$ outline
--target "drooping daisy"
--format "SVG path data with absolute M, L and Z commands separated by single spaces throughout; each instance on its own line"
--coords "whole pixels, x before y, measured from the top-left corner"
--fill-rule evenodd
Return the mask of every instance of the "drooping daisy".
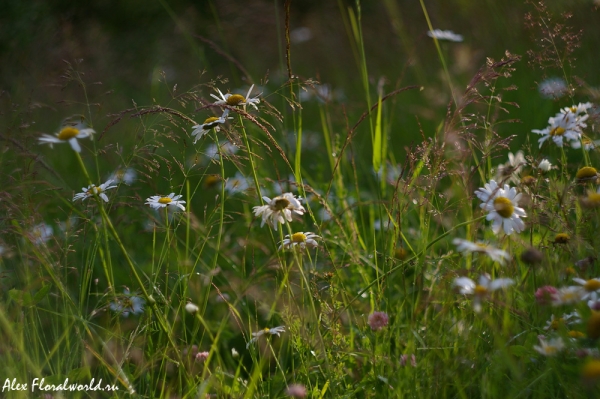
M 436 29 L 435 30 L 427 32 L 427 35 L 432 38 L 436 38 L 439 40 L 446 40 L 454 42 L 462 42 L 463 40 L 463 36 L 459 34 L 457 34 L 450 30 L 446 30 Z
M 571 114 L 559 114 L 554 117 L 550 117 L 548 121 L 549 126 L 542 130 L 537 129 L 533 129 L 532 132 L 543 136 L 538 140 L 540 149 L 546 140 L 551 139 L 559 147 L 563 147 L 564 140 L 571 141 L 579 141 L 581 136 L 581 128 L 578 126 L 576 118 Z
M 167 196 L 163 196 L 157 195 L 158 196 L 153 196 L 147 199 L 145 204 L 148 204 L 151 208 L 156 209 L 164 208 L 168 206 L 170 207 L 177 207 L 183 211 L 185 211 L 184 204 L 187 202 L 178 199 L 182 197 L 182 195 L 175 195 L 175 193 L 171 193 Z
M 233 119 L 230 117 L 228 118 L 229 109 L 225 109 L 221 117 L 210 117 L 205 120 L 203 124 L 199 125 L 196 125 L 192 127 L 194 129 L 191 134 L 195 137 L 194 144 L 212 129 L 218 132 L 220 131 L 219 124 L 223 124 L 226 123 L 227 119 Z
M 300 249 L 313 248 L 319 247 L 316 239 L 322 238 L 321 237 L 311 232 L 298 232 L 291 235 L 286 235 L 284 239 L 278 249 L 279 251 L 283 248 L 287 249 L 299 247 Z
M 120 168 L 113 172 L 108 179 L 118 183 L 125 183 L 126 185 L 130 185 L 135 182 L 137 176 L 137 172 L 132 168 Z
M 457 246 L 457 251 L 465 253 L 471 253 L 475 252 L 487 254 L 492 260 L 502 264 L 504 264 L 506 260 L 510 260 L 511 256 L 507 252 L 493 247 L 480 242 L 475 243 L 464 239 L 455 238 L 452 243 Z
M 486 218 L 489 221 L 493 220 L 492 230 L 497 235 L 502 227 L 505 233 L 509 235 L 514 232 L 519 233 L 524 229 L 525 225 L 521 218 L 526 217 L 526 213 L 522 208 L 518 207 L 518 202 L 522 195 L 517 193 L 516 188 L 510 188 L 509 184 L 504 184 L 504 188 L 500 188 L 494 180 L 492 180 L 482 188 L 475 191 L 476 196 L 483 202 L 480 207 L 489 212 Z
M 249 348 L 251 344 L 252 344 L 258 340 L 261 336 L 267 334 L 280 336 L 280 334 L 285 332 L 285 326 L 277 326 L 279 327 L 269 328 L 264 328 L 264 329 L 257 332 L 253 332 L 252 334 L 253 338 L 249 341 L 246 347 L 247 348 Z
M 144 308 L 145 300 L 135 295 L 131 294 L 128 289 L 124 289 L 124 294 L 116 299 L 116 301 L 110 304 L 110 309 L 118 313 L 122 314 L 123 317 L 127 317 L 131 313 L 135 315 L 142 313 Z
M 585 291 L 581 297 L 581 300 L 591 300 L 595 301 L 599 298 L 600 288 L 600 278 L 594 278 L 586 280 L 579 278 L 573 278 L 573 281 L 581 285 Z
M 600 207 L 600 187 L 598 187 L 596 191 L 597 192 L 592 191 L 588 191 L 587 196 L 587 197 L 582 198 L 580 201 L 581 205 L 587 208 L 593 208 Z
M 82 122 L 77 123 L 69 123 L 64 126 L 53 137 L 52 135 L 44 134 L 38 139 L 41 144 L 49 144 L 52 149 L 54 143 L 69 143 L 74 151 L 81 152 L 81 148 L 77 140 L 80 139 L 90 137 L 90 139 L 95 132 L 92 128 L 86 128 Z
M 582 135 L 581 139 L 578 141 L 572 141 L 568 144 L 574 149 L 579 149 L 583 146 L 584 150 L 589 151 L 596 148 L 600 145 L 600 140 L 595 140 L 595 141 L 584 135 Z
M 499 165 L 497 169 L 496 176 L 497 181 L 503 181 L 507 180 L 516 184 L 520 183 L 520 179 L 519 175 L 524 167 L 527 163 L 524 156 L 523 151 L 518 151 L 516 155 L 509 151 L 508 158 L 509 158 L 507 163 Z
M 97 195 L 106 202 L 110 201 L 107 196 L 104 192 L 109 189 L 116 188 L 116 185 L 110 186 L 113 180 L 109 180 L 99 186 L 92 184 L 86 188 L 82 188 L 82 192 L 75 195 L 73 201 L 80 199 L 84 200 L 93 196 Z
M 255 216 L 262 216 L 261 228 L 265 223 L 269 223 L 277 232 L 278 224 L 284 224 L 286 220 L 291 223 L 292 219 L 292 212 L 302 215 L 306 212 L 300 201 L 303 200 L 299 197 L 297 198 L 291 193 L 286 193 L 271 200 L 269 197 L 264 196 L 263 199 L 266 203 L 266 205 L 260 206 L 255 206 L 253 209 Z
M 481 301 L 494 291 L 508 286 L 514 283 L 513 279 L 505 278 L 500 278 L 492 281 L 486 274 L 480 276 L 478 283 L 476 283 L 468 277 L 460 277 L 455 279 L 454 286 L 459 288 L 459 292 L 464 295 L 474 295 L 474 299 L 473 303 L 475 312 L 481 312 Z
M 554 316 L 554 314 L 551 315 L 551 319 L 547 321 L 544 330 L 559 330 L 563 326 L 577 324 L 581 324 L 581 317 L 577 311 L 568 314 L 564 314 L 558 318 Z
M 253 89 L 254 85 L 252 85 L 249 90 L 245 97 L 239 94 L 232 94 L 230 93 L 224 94 L 217 88 L 219 95 L 211 94 L 210 95 L 217 100 L 214 104 L 217 105 L 242 106 L 251 105 L 257 110 L 258 110 L 257 104 L 261 103 L 258 95 L 250 99 L 250 95 Z
M 553 356 L 559 353 L 565 346 L 563 341 L 560 337 L 549 340 L 544 339 L 543 337 L 539 337 L 540 342 L 541 346 L 535 345 L 533 349 L 545 356 Z

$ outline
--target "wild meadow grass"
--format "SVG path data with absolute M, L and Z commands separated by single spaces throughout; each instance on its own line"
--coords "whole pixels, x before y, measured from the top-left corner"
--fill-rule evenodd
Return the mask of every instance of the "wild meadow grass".
M 3 397 L 257 398 L 261 397 L 332 398 L 480 398 L 529 398 L 598 397 L 600 373 L 600 273 L 597 263 L 599 219 L 598 91 L 576 76 L 576 65 L 568 62 L 582 35 L 538 3 L 532 5 L 526 20 L 540 41 L 526 59 L 507 50 L 501 59 L 488 58 L 466 86 L 458 89 L 447 52 L 461 37 L 450 31 L 435 31 L 421 2 L 451 100 L 437 118 L 437 129 L 411 132 L 419 140 L 406 147 L 404 155 L 390 143 L 402 126 L 396 114 L 408 95 L 426 89 L 409 81 L 388 90 L 387 82 L 372 80 L 364 44 L 360 3 L 345 9 L 344 20 L 357 62 L 363 97 L 349 102 L 326 85 L 294 75 L 294 58 L 303 56 L 290 51 L 289 7 L 284 7 L 282 70 L 288 76 L 282 85 L 273 85 L 267 76 L 238 88 L 225 77 L 204 73 L 197 85 L 186 89 L 164 83 L 160 98 L 106 115 L 101 96 L 86 77 L 84 61 L 65 64 L 64 81 L 79 88 L 82 102 L 66 98 L 70 111 L 56 127 L 30 117 L 36 103 L 13 104 L 3 117 L 18 135 L 3 135 L 0 252 L 0 345 Z M 534 125 L 519 112 L 520 102 L 541 102 L 551 98 L 554 106 L 545 125 Z M 529 68 L 552 77 L 539 83 L 539 93 L 521 92 L 512 78 L 518 68 Z M 83 391 L 71 392 L 70 384 L 90 384 Z M 232 60 L 239 73 L 247 73 L 239 61 Z

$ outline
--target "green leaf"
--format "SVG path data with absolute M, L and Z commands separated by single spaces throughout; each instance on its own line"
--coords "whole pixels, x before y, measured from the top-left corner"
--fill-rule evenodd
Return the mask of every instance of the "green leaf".
M 43 284 L 42 288 L 37 291 L 33 298 L 33 303 L 30 304 L 34 305 L 38 303 L 44 299 L 48 294 L 52 286 L 51 284 Z
M 29 306 L 33 301 L 31 295 L 27 292 L 20 290 L 15 289 L 11 289 L 10 291 L 9 289 L 9 295 L 11 299 L 12 299 L 20 305 L 23 306 Z

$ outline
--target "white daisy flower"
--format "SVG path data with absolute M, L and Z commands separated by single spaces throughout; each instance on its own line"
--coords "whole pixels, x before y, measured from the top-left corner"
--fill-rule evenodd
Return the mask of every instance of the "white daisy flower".
M 109 179 L 117 183 L 124 183 L 130 185 L 135 182 L 137 176 L 137 172 L 132 168 L 120 168 L 110 175 Z
M 566 325 L 581 324 L 581 317 L 577 311 L 573 312 L 568 314 L 564 314 L 559 318 L 557 318 L 553 315 L 551 315 L 551 319 L 547 321 L 544 330 L 558 330 L 561 326 Z
M 578 105 L 574 105 L 570 107 L 564 107 L 561 111 L 562 114 L 573 114 L 576 116 L 582 116 L 586 118 L 582 120 L 582 122 L 586 120 L 587 119 L 589 115 L 587 115 L 587 110 L 593 106 L 593 104 L 589 102 L 585 102 L 587 103 L 579 103 Z
M 550 117 L 548 121 L 549 126 L 543 130 L 533 129 L 532 132 L 544 136 L 538 140 L 540 149 L 546 140 L 551 139 L 559 147 L 563 147 L 564 140 L 571 141 L 579 141 L 581 134 L 581 128 L 578 124 L 576 118 L 573 114 L 559 114 L 554 117 Z
M 95 132 L 92 128 L 85 128 L 84 123 L 74 123 L 62 127 L 60 131 L 53 136 L 52 135 L 44 134 L 38 139 L 41 144 L 49 144 L 52 149 L 54 143 L 69 143 L 74 151 L 81 152 L 81 148 L 77 140 L 80 139 L 90 137 L 90 139 Z
M 480 276 L 477 284 L 469 278 L 463 277 L 456 278 L 453 285 L 459 288 L 459 292 L 464 295 L 474 295 L 474 299 L 473 303 L 475 312 L 481 312 L 481 300 L 488 296 L 492 292 L 501 288 L 503 288 L 513 284 L 514 280 L 507 278 L 503 278 L 492 280 L 485 274 Z
M 523 151 L 518 151 L 516 155 L 509 151 L 508 157 L 509 159 L 507 163 L 499 165 L 496 172 L 496 180 L 501 181 L 507 180 L 517 185 L 520 181 L 519 175 L 523 168 L 527 163 L 524 157 Z
M 225 185 L 225 190 L 231 195 L 241 192 L 245 192 L 250 186 L 248 180 L 240 172 L 236 172 L 235 176 L 231 178 L 227 178 Z
M 147 199 L 145 204 L 147 204 L 152 208 L 157 210 L 165 207 L 169 206 L 169 208 L 173 207 L 177 207 L 183 211 L 185 211 L 185 207 L 181 204 L 186 204 L 186 201 L 179 200 L 183 195 L 175 195 L 175 193 L 172 193 L 167 196 L 163 196 L 157 195 L 158 196 L 153 196 Z
M 33 227 L 30 233 L 31 239 L 34 244 L 39 246 L 49 241 L 53 234 L 53 228 L 49 224 L 42 223 Z
M 264 329 L 257 332 L 253 332 L 252 334 L 253 338 L 249 341 L 246 347 L 247 349 L 252 344 L 258 340 L 261 336 L 267 334 L 280 336 L 280 333 L 284 333 L 285 331 L 285 326 L 277 326 L 279 327 L 269 328 L 264 328 Z
M 552 299 L 552 303 L 554 306 L 567 305 L 577 304 L 581 301 L 583 296 L 586 293 L 582 286 L 569 286 L 565 287 L 559 288 L 557 292 L 553 295 Z
M 73 201 L 80 199 L 84 200 L 93 196 L 97 195 L 106 202 L 110 201 L 104 191 L 110 189 L 118 187 L 110 184 L 114 181 L 113 180 L 109 180 L 99 186 L 92 184 L 86 188 L 82 188 L 82 192 L 75 195 Z
M 254 85 L 252 85 L 247 93 L 246 97 L 239 94 L 232 94 L 230 93 L 224 94 L 217 88 L 219 96 L 214 94 L 210 94 L 210 96 L 216 99 L 215 105 L 243 106 L 249 105 L 253 106 L 257 111 L 258 109 L 257 104 L 259 104 L 260 100 L 258 97 L 260 94 L 250 99 L 250 95 L 253 89 Z
M 559 353 L 565 346 L 563 341 L 560 337 L 552 339 L 547 341 L 543 337 L 539 337 L 540 342 L 541 346 L 536 346 L 538 345 L 533 346 L 533 349 L 545 356 L 553 356 Z
M 228 117 L 229 109 L 225 109 L 223 115 L 220 117 L 210 117 L 205 120 L 203 124 L 199 125 L 196 125 L 192 127 L 194 129 L 191 134 L 195 137 L 194 144 L 212 129 L 218 132 L 220 131 L 219 124 L 223 124 L 226 123 L 227 119 L 232 119 L 234 118 Z
M 321 237 L 311 232 L 298 232 L 291 235 L 286 235 L 284 239 L 278 249 L 279 251 L 283 248 L 288 249 L 298 247 L 302 249 L 310 248 L 314 248 L 318 247 L 318 242 L 314 239 L 320 239 Z
M 538 167 L 541 171 L 546 172 L 550 171 L 552 169 L 552 165 L 547 159 L 543 159 L 538 165 Z
M 480 242 L 475 243 L 464 239 L 455 238 L 452 242 L 456 245 L 459 252 L 468 253 L 478 252 L 479 253 L 484 253 L 489 256 L 492 260 L 501 264 L 504 264 L 504 262 L 511 259 L 511 256 L 507 252 L 493 247 Z
M 518 207 L 518 202 L 522 195 L 517 193 L 516 188 L 510 188 L 509 184 L 504 184 L 504 188 L 500 188 L 494 180 L 492 180 L 482 188 L 475 191 L 476 196 L 483 202 L 480 207 L 489 212 L 486 218 L 489 221 L 493 220 L 492 228 L 495 234 L 498 234 L 502 226 L 505 233 L 509 235 L 514 232 L 519 233 L 524 229 L 525 225 L 521 218 L 526 217 L 526 213 L 522 208 Z
M 135 295 L 131 295 L 128 289 L 125 289 L 123 296 L 117 298 L 116 302 L 110 303 L 110 309 L 118 313 L 122 314 L 123 317 L 128 317 L 129 313 L 133 313 L 134 315 L 142 313 L 144 308 L 145 300 Z
M 262 216 L 261 228 L 265 223 L 269 223 L 277 232 L 278 224 L 284 224 L 286 220 L 291 223 L 292 219 L 292 212 L 302 215 L 306 212 L 300 201 L 303 199 L 299 197 L 296 198 L 292 193 L 286 193 L 271 200 L 269 197 L 264 196 L 263 199 L 267 204 L 262 206 L 255 206 L 253 209 L 255 216 Z
M 589 280 L 585 280 L 580 278 L 573 278 L 573 281 L 581 285 L 585 291 L 581 297 L 581 300 L 591 300 L 595 301 L 599 298 L 600 288 L 600 278 L 594 278 Z
M 427 32 L 427 35 L 432 38 L 436 38 L 439 40 L 446 40 L 454 42 L 462 42 L 463 40 L 463 36 L 459 34 L 457 34 L 450 30 L 446 30 L 436 29 L 435 30 Z

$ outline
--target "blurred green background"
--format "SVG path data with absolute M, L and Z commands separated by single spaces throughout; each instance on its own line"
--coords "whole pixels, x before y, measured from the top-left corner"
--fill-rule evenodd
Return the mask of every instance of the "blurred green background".
M 82 60 L 79 69 L 85 72 L 87 82 L 103 82 L 91 88 L 91 97 L 102 105 L 98 115 L 130 107 L 132 98 L 137 104 L 147 104 L 160 97 L 158 80 L 163 70 L 169 84 L 184 90 L 219 75 L 229 79 L 227 87 L 233 89 L 245 83 L 242 73 L 230 62 L 195 35 L 211 40 L 224 52 L 240 62 L 256 84 L 269 75 L 267 94 L 285 82 L 284 1 L 143 1 L 139 0 L 82 2 L 33 0 L 24 2 L 4 1 L 0 4 L 0 88 L 16 103 L 31 101 L 51 107 L 54 112 L 39 115 L 49 119 L 49 126 L 36 125 L 40 131 L 52 132 L 67 111 L 61 101 L 78 101 L 79 91 L 63 88 L 60 77 L 67 61 Z M 426 34 L 428 27 L 419 1 L 362 1 L 362 23 L 369 74 L 374 93 L 380 78 L 385 78 L 387 92 L 398 86 L 417 84 L 424 87 L 424 91 L 403 96 L 398 116 L 404 120 L 408 137 L 418 138 L 418 129 L 414 115 L 418 116 L 426 130 L 436 126 L 450 98 L 433 42 Z M 457 90 L 461 92 L 474 74 L 484 63 L 486 57 L 501 58 L 505 50 L 524 56 L 515 75 L 519 99 L 531 96 L 532 102 L 519 104 L 532 123 L 523 127 L 524 133 L 535 127 L 542 128 L 552 107 L 539 100 L 536 83 L 546 76 L 563 76 L 560 70 L 535 70 L 527 65 L 526 51 L 537 46 L 531 37 L 536 33 L 525 28 L 524 15 L 534 8 L 522 1 L 452 1 L 424 1 L 434 28 L 449 29 L 464 36 L 464 43 L 442 43 Z M 347 7 L 355 7 L 355 1 L 291 1 L 292 70 L 302 78 L 314 78 L 328 85 L 344 99 L 364 110 L 364 103 L 354 103 L 364 98 L 353 40 L 349 35 Z M 582 46 L 574 52 L 577 68 L 566 72 L 578 76 L 594 87 L 598 82 L 596 49 L 600 47 L 597 6 L 591 1 L 552 1 L 547 5 L 557 21 L 583 30 Z M 566 12 L 573 13 L 572 19 L 565 19 Z

